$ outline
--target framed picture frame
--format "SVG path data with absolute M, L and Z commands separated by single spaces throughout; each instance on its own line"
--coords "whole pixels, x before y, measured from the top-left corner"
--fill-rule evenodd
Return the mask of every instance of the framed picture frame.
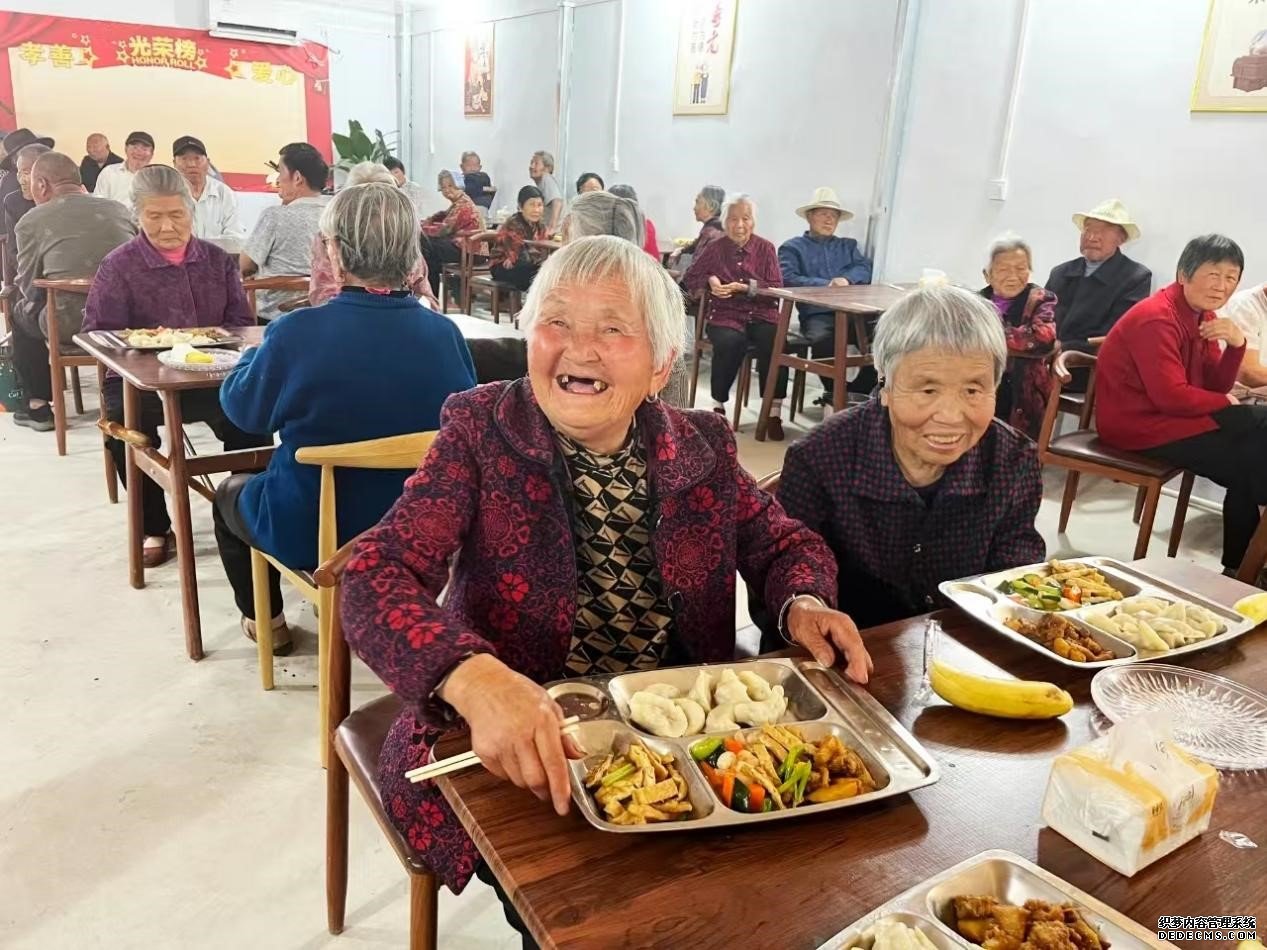
M 738 0 L 681 0 L 679 16 L 679 32 L 673 92 L 673 115 L 724 115 L 728 113 L 731 74 L 736 28 Z
M 1210 0 L 1197 74 L 1190 107 L 1193 112 L 1267 112 L 1267 3 L 1262 0 Z
M 494 58 L 494 22 L 484 22 L 472 26 L 466 31 L 463 64 L 463 110 L 466 117 L 491 117 L 493 106 Z

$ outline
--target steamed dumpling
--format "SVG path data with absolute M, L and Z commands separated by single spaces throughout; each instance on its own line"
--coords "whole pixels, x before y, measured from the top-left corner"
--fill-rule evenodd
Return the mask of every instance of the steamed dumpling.
M 656 683 L 645 687 L 644 691 L 653 693 L 662 697 L 669 699 L 675 699 L 683 695 L 681 690 L 675 686 L 667 683 Z
M 685 735 L 688 723 L 687 713 L 673 701 L 647 689 L 633 694 L 630 700 L 630 717 L 635 723 L 654 735 L 667 738 L 677 738 Z
M 734 704 L 718 704 L 707 714 L 705 731 L 710 733 L 719 732 L 731 732 L 739 729 L 739 725 L 734 718 Z
M 684 735 L 695 735 L 700 733 L 704 730 L 706 719 L 706 710 L 694 699 L 687 697 L 672 699 L 676 705 L 684 711 L 687 717 L 687 725 Z
M 688 693 L 688 697 L 693 700 L 707 713 L 712 707 L 712 676 L 705 670 L 701 670 L 698 674 L 694 683 Z
M 722 671 L 719 681 L 714 692 L 714 699 L 717 705 L 732 704 L 748 702 L 750 698 L 747 687 L 731 668 Z
M 771 695 L 771 687 L 769 683 L 754 672 L 748 671 L 743 671 L 738 674 L 738 678 L 744 683 L 747 689 L 749 698 L 754 701 L 763 702 L 769 699 Z
M 786 711 L 788 703 L 784 695 L 784 688 L 780 685 L 776 685 L 770 691 L 769 697 L 764 702 L 750 702 L 736 704 L 734 711 L 734 717 L 739 723 L 754 726 L 777 723 Z

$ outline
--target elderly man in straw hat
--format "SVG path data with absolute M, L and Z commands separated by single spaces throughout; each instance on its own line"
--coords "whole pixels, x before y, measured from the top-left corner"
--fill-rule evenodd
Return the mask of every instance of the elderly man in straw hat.
M 1080 232 L 1080 256 L 1054 267 L 1045 286 L 1057 296 L 1055 315 L 1057 334 L 1063 348 L 1091 352 L 1090 338 L 1106 336 L 1119 319 L 1134 305 L 1150 295 L 1152 277 L 1151 270 L 1120 252 L 1121 245 L 1140 236 L 1140 230 L 1120 200 L 1111 198 L 1086 213 L 1073 214 L 1073 221 Z
M 778 257 L 785 287 L 821 287 L 871 283 L 872 263 L 861 251 L 856 240 L 834 234 L 840 223 L 854 216 L 839 203 L 835 189 L 820 186 L 809 203 L 796 209 L 796 213 L 807 220 L 810 228 L 803 235 L 789 239 L 779 248 Z M 816 358 L 830 357 L 834 351 L 835 317 L 829 308 L 798 302 L 801 331 L 810 340 L 812 355 Z M 833 396 L 833 381 L 823 376 L 824 395 L 816 402 L 829 414 Z M 873 373 L 868 390 L 875 386 Z

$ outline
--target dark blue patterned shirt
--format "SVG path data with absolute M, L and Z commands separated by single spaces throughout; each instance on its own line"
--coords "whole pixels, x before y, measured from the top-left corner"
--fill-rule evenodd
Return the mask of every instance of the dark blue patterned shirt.
M 978 444 L 947 469 L 929 501 L 908 483 L 893 456 L 888 410 L 876 398 L 845 413 L 837 414 L 788 450 L 777 494 L 788 514 L 824 537 L 839 564 L 839 607 L 862 628 L 925 612 L 946 603 L 937 592 L 938 583 L 966 575 L 1042 561 L 1046 547 L 1034 524 L 1043 491 L 1036 446 L 1024 436 L 995 419 Z

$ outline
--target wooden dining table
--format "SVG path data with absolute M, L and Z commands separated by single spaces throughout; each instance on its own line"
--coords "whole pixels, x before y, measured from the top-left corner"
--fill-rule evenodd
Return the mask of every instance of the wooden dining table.
M 1076 707 L 1061 719 L 1039 721 L 1005 720 L 975 715 L 940 702 L 918 702 L 926 617 L 915 617 L 862 632 L 876 667 L 868 690 L 938 759 L 941 781 L 907 795 L 850 809 L 732 830 L 631 834 L 606 833 L 593 828 L 574 810 L 567 816 L 478 768 L 438 779 L 443 792 L 541 947 L 813 949 L 885 902 L 943 870 L 988 849 L 1006 849 L 1032 861 L 1155 932 L 1162 916 L 1242 916 L 1267 914 L 1267 772 L 1223 772 L 1209 831 L 1129 878 L 1119 875 L 1043 824 L 1041 806 L 1053 757 L 1097 738 L 1109 724 L 1089 699 L 1092 674 L 1060 665 L 952 609 L 932 614 L 944 630 L 938 657 L 976 672 L 1055 682 L 1073 694 Z M 1183 657 L 1183 665 L 1261 687 L 1267 680 L 1267 626 L 1235 641 Z M 1184 562 L 1159 557 L 1140 566 L 1221 603 L 1231 604 L 1255 589 Z M 1221 830 L 1246 835 L 1258 848 L 1239 848 L 1220 837 Z M 470 743 L 457 737 L 442 742 L 437 755 L 453 755 Z
M 217 389 L 229 371 L 209 373 L 163 366 L 153 350 L 121 349 L 99 339 L 93 332 L 75 334 L 74 341 L 108 370 L 121 377 L 124 406 L 123 431 L 126 454 L 126 484 L 137 485 L 141 476 L 150 478 L 172 497 L 172 526 L 176 537 L 177 563 L 187 654 L 194 661 L 204 658 L 200 619 L 190 505 L 190 489 L 211 501 L 215 493 L 199 480 L 207 475 L 258 470 L 266 467 L 274 449 L 270 447 L 192 456 L 186 454 L 180 393 L 200 389 Z M 145 571 L 142 557 L 143 531 L 141 492 L 127 491 L 129 572 L 130 585 L 138 590 L 145 586 Z M 143 392 L 155 393 L 160 397 L 167 436 L 166 455 L 127 434 L 137 432 L 140 424 L 140 399 Z M 262 342 L 263 326 L 233 328 L 233 333 L 242 339 L 244 347 Z
M 866 324 L 867 319 L 883 313 L 909 293 L 911 289 L 891 284 L 872 284 L 835 287 L 775 287 L 759 289 L 758 294 L 779 299 L 780 306 L 770 370 L 767 377 L 755 434 L 756 441 L 765 441 L 780 367 L 814 373 L 834 379 L 833 406 L 835 411 L 844 410 L 847 400 L 846 375 L 849 368 L 871 365 L 870 348 Z M 831 358 L 817 359 L 786 353 L 785 346 L 795 305 L 801 303 L 831 309 L 835 317 L 834 351 Z M 848 352 L 851 329 L 858 355 L 850 356 Z

